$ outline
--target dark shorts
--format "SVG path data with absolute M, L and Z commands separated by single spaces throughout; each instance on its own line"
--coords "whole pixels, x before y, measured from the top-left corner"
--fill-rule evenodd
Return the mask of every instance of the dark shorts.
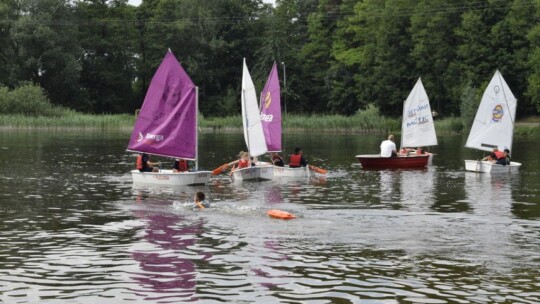
M 141 172 L 151 172 L 153 171 L 153 167 L 145 167 L 145 168 L 138 170 Z

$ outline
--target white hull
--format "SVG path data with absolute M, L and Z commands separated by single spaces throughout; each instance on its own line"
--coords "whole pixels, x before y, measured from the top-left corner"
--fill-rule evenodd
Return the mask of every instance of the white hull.
M 286 178 L 306 178 L 310 177 L 310 171 L 308 167 L 291 168 L 287 166 L 282 167 L 278 166 L 273 166 L 273 175 L 274 179 L 277 179 L 285 177 Z
M 469 160 L 465 160 L 465 167 L 466 171 L 480 172 L 485 173 L 496 173 L 513 172 L 517 172 L 521 165 L 521 163 L 515 162 L 511 162 L 510 165 L 504 165 L 496 164 L 493 162 L 487 161 Z
M 160 170 L 160 172 L 143 172 L 143 173 L 138 170 L 132 170 L 131 173 L 132 173 L 133 183 L 142 184 L 166 185 L 171 186 L 196 185 L 208 184 L 211 176 L 212 171 L 199 171 L 195 172 L 173 173 L 172 170 Z
M 273 170 L 273 166 L 253 166 L 248 168 L 236 169 L 233 171 L 232 176 L 233 180 L 237 181 L 258 180 L 270 180 L 274 177 Z

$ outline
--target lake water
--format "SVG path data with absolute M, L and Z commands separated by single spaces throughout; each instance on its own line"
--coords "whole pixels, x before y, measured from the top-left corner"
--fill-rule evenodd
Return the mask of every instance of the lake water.
M 129 171 L 134 167 L 135 157 L 125 151 L 129 134 L 124 132 L 24 131 L 2 130 L 0 136 L 0 303 L 175 303 L 187 301 L 252 303 L 540 303 L 540 203 L 539 142 L 533 139 L 519 138 L 514 139 L 513 160 L 524 163 L 519 173 L 492 175 L 465 173 L 463 159 L 481 157 L 483 153 L 463 148 L 465 138 L 460 136 L 440 136 L 433 167 L 420 170 L 366 171 L 357 164 L 355 154 L 378 153 L 381 136 L 322 133 L 284 134 L 284 148 L 290 153 L 295 146 L 302 146 L 309 163 L 329 170 L 327 176 L 308 180 L 255 182 L 231 182 L 226 174 L 213 178 L 208 186 L 172 188 L 133 187 Z M 245 147 L 241 133 L 202 133 L 200 137 L 200 168 L 211 170 L 232 159 Z M 193 193 L 203 190 L 213 206 L 204 210 L 192 210 Z M 285 221 L 268 218 L 266 211 L 274 208 L 288 211 L 298 216 L 295 220 Z

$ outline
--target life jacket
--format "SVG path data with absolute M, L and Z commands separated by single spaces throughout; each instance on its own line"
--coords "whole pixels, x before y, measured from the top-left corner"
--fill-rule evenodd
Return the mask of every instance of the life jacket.
M 504 153 L 504 152 L 498 150 L 494 152 L 495 155 L 497 159 L 501 159 L 506 157 Z
M 424 152 L 421 148 L 417 148 L 416 153 L 418 155 L 420 155 L 424 153 Z
M 137 157 L 136 164 L 136 169 L 140 170 L 143 169 L 143 157 L 140 153 Z
M 289 167 L 300 167 L 301 165 L 301 157 L 303 157 L 299 154 L 292 154 L 291 156 L 290 154 Z
M 177 170 L 181 172 L 189 171 L 188 170 L 188 162 L 186 160 L 182 159 L 181 158 L 178 162 L 178 166 Z
M 406 148 L 402 148 L 400 151 L 400 154 L 407 154 L 407 152 L 408 152 Z
M 242 168 L 246 168 L 249 167 L 249 162 L 248 160 L 240 159 L 238 163 L 238 167 L 237 167 L 238 169 Z

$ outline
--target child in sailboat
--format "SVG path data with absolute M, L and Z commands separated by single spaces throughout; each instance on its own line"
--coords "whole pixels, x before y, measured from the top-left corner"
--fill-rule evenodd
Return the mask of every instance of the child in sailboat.
M 236 166 L 237 169 L 245 168 L 249 167 L 249 163 L 250 159 L 249 154 L 248 152 L 241 151 L 239 154 L 240 159 L 229 163 L 229 167 L 237 165 Z
M 497 146 L 494 146 L 492 152 L 490 155 L 483 158 L 482 161 L 487 161 L 496 162 L 500 159 L 505 159 L 506 157 L 504 152 L 500 151 L 499 151 Z
M 295 154 L 290 155 L 289 160 L 289 167 L 292 168 L 305 167 L 307 166 L 307 162 L 305 158 L 303 156 L 303 150 L 301 149 L 302 148 L 296 147 L 294 153 Z
M 150 157 L 148 154 L 144 153 L 140 153 L 137 157 L 136 164 L 136 169 L 137 169 L 141 172 L 159 172 L 159 169 L 160 163 L 150 161 Z
M 283 159 L 278 153 L 274 152 L 272 152 L 270 156 L 273 164 L 275 166 L 284 167 L 284 163 Z
M 496 164 L 506 165 L 510 165 L 510 153 L 509 149 L 504 149 L 503 151 L 504 155 L 505 156 L 498 159 L 497 158 Z
M 185 172 L 189 171 L 189 166 L 187 160 L 183 159 L 179 159 L 177 158 L 174 163 L 173 166 L 173 172 L 176 173 Z

